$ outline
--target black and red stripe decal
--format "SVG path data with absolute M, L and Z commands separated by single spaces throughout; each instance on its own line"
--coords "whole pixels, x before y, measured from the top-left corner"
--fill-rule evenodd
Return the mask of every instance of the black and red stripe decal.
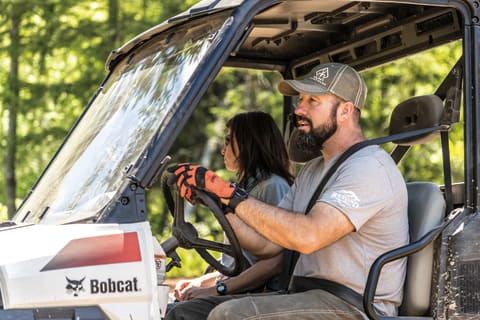
M 141 253 L 137 232 L 130 232 L 128 233 L 116 234 L 77 239 L 71 241 L 64 247 L 60 250 L 58 254 L 43 267 L 41 271 L 45 271 L 69 268 L 73 268 L 99 265 L 123 263 L 141 261 Z

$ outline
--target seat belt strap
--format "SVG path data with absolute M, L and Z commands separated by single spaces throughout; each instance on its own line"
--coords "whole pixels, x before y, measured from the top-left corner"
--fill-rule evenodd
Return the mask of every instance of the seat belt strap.
M 328 292 L 334 295 L 359 309 L 359 310 L 364 311 L 363 304 L 363 296 L 349 287 L 343 285 L 336 282 L 324 279 L 312 278 L 311 277 L 293 276 L 289 288 L 289 293 L 295 293 L 307 291 L 315 289 L 320 289 Z
M 446 202 L 446 212 L 449 213 L 453 210 L 453 196 L 452 181 L 450 161 L 449 154 L 450 154 L 449 149 L 449 144 L 448 131 L 441 131 L 442 154 L 443 158 L 444 180 L 444 194 Z

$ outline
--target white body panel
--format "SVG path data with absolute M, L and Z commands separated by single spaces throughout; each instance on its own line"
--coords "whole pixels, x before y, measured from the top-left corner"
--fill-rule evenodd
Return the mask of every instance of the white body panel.
M 165 311 L 165 306 L 158 306 L 157 274 L 155 268 L 153 239 L 148 222 L 129 224 L 83 224 L 61 225 L 32 225 L 0 230 L 0 284 L 5 309 L 34 308 L 72 306 L 89 306 L 98 305 L 106 315 L 112 319 L 160 319 L 160 309 Z

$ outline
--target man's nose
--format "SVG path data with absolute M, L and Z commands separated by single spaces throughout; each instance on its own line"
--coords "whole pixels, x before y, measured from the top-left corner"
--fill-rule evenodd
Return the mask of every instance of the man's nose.
M 303 101 L 299 101 L 296 106 L 294 110 L 294 113 L 299 116 L 301 115 L 305 115 L 306 114 L 306 110 L 305 103 Z

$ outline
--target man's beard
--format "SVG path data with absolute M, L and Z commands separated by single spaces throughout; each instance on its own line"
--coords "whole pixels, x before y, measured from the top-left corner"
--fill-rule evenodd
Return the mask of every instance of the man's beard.
M 330 117 L 330 121 L 326 124 L 319 127 L 314 128 L 311 120 L 305 117 L 301 116 L 297 116 L 297 121 L 302 120 L 308 122 L 310 130 L 307 132 L 300 131 L 298 137 L 297 144 L 300 150 L 307 151 L 312 151 L 321 150 L 325 141 L 329 139 L 337 130 L 337 126 L 336 115 L 339 103 L 332 110 Z

